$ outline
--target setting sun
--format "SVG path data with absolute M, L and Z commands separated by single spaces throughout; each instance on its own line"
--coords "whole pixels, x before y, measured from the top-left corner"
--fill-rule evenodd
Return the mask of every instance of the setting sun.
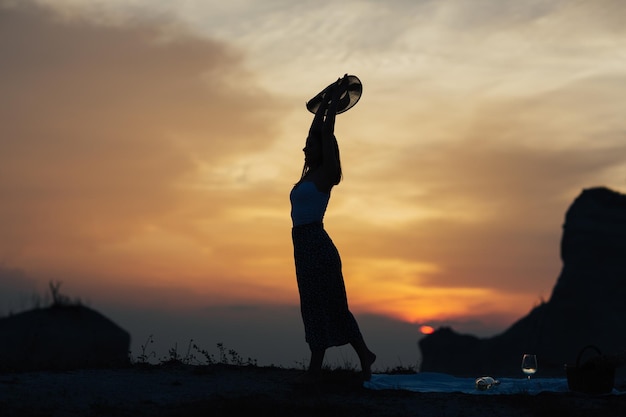
M 427 325 L 424 325 L 420 326 L 420 332 L 425 335 L 429 335 L 433 333 L 434 333 L 435 329 L 432 327 Z

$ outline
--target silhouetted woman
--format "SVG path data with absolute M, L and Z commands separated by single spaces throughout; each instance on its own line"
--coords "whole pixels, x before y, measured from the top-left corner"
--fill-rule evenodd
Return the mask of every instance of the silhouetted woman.
M 334 134 L 334 128 L 338 99 L 345 92 L 348 82 L 346 75 L 331 86 L 325 95 L 314 117 L 304 148 L 305 160 L 301 178 L 292 190 L 290 196 L 295 266 L 306 340 L 311 350 L 309 369 L 298 382 L 314 382 L 319 380 L 326 348 L 350 344 L 358 354 L 364 380 L 369 380 L 371 376 L 371 366 L 377 356 L 368 349 L 357 323 L 348 306 L 340 256 L 332 240 L 324 229 L 322 221 L 329 201 L 332 188 L 340 182 L 342 175 L 338 143 Z

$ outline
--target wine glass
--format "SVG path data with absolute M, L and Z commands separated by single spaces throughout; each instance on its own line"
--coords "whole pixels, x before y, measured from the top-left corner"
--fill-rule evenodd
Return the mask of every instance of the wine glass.
M 537 360 L 536 355 L 532 354 L 524 354 L 522 360 L 521 369 L 522 367 L 522 372 L 528 376 L 529 381 L 531 377 L 537 370 Z

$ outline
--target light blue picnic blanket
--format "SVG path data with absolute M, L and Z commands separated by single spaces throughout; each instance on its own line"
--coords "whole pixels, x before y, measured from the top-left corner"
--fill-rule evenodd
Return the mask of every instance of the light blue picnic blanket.
M 423 372 L 414 374 L 405 375 L 373 374 L 371 380 L 364 383 L 364 387 L 373 390 L 404 390 L 417 392 L 460 393 L 485 395 L 512 394 L 537 394 L 543 392 L 569 392 L 567 378 L 533 378 L 529 380 L 523 377 L 517 378 L 496 378 L 500 383 L 486 390 L 477 390 L 476 385 L 476 378 L 469 378 L 457 377 L 441 373 Z M 614 389 L 612 394 L 624 394 Z

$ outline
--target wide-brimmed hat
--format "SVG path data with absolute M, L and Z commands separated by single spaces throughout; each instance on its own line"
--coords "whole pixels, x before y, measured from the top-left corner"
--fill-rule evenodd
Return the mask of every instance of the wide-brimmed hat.
M 359 100 L 362 94 L 362 84 L 358 77 L 354 75 L 348 75 L 347 78 L 348 85 L 345 93 L 340 96 L 337 108 L 337 114 L 343 113 L 353 107 Z M 325 95 L 329 91 L 330 87 L 336 82 L 333 82 L 306 103 L 306 108 L 311 112 L 315 114 L 320 106 Z

